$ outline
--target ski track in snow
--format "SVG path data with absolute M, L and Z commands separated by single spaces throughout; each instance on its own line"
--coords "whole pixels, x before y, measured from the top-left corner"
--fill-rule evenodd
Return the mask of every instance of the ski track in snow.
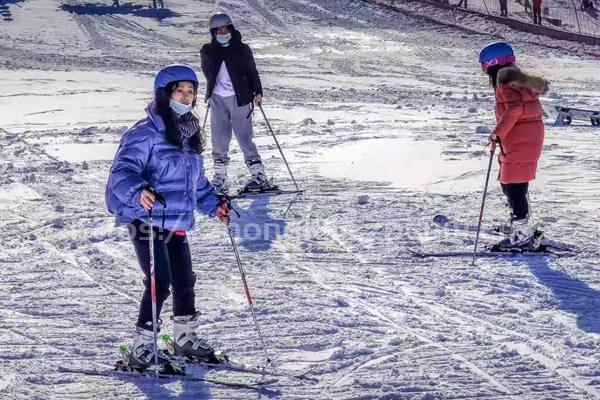
M 493 97 L 474 64 L 477 51 L 491 37 L 419 18 L 418 13 L 480 32 L 491 31 L 489 23 L 476 18 L 441 15 L 438 9 L 412 2 L 396 1 L 406 14 L 357 0 L 232 0 L 214 3 L 173 0 L 167 4 L 178 15 L 160 20 L 132 14 L 68 14 L 57 0 L 29 0 L 10 6 L 13 22 L 0 22 L 0 73 L 7 88 L 0 93 L 0 225 L 7 234 L 0 252 L 0 398 L 33 399 L 283 398 L 288 399 L 600 399 L 600 287 L 597 242 L 600 182 L 598 130 L 578 122 L 569 127 L 548 127 L 538 180 L 532 187 L 533 212 L 548 235 L 587 249 L 575 258 L 482 259 L 473 267 L 467 259 L 417 259 L 401 250 L 410 245 L 438 251 L 472 249 L 473 233 L 443 230 L 430 221 L 439 212 L 472 225 L 477 216 L 487 154 L 474 128 L 492 124 Z M 90 369 L 115 362 L 119 344 L 131 342 L 143 278 L 125 231 L 104 211 L 104 187 L 111 159 L 105 152 L 117 144 L 124 128 L 142 117 L 154 71 L 163 64 L 181 62 L 199 66 L 198 48 L 208 38 L 204 24 L 215 10 L 230 12 L 255 53 L 266 91 L 265 109 L 305 194 L 235 200 L 242 216 L 233 226 L 261 237 L 237 237 L 266 342 L 281 370 L 311 371 L 318 383 L 283 378 L 267 392 L 195 382 L 155 382 L 151 379 L 74 374 L 61 371 L 60 365 Z M 197 230 L 189 235 L 197 278 L 197 306 L 203 313 L 202 332 L 209 341 L 241 362 L 260 363 L 263 359 L 224 226 L 200 217 Z M 351 142 L 356 145 L 381 138 L 440 142 L 444 149 L 436 162 L 481 160 L 481 169 L 436 181 L 426 188 L 401 188 L 382 182 L 329 178 L 323 155 Z M 558 40 L 538 47 L 539 39 L 495 25 L 502 35 L 514 41 L 525 69 L 536 69 L 552 81 L 552 93 L 545 101 L 593 107 L 599 87 L 597 61 L 584 55 L 596 50 L 584 45 L 571 52 Z M 259 114 L 255 114 L 257 142 L 269 171 L 284 188 L 293 185 Z M 506 213 L 500 191 L 494 182 L 486 211 L 486 224 L 502 221 Z M 232 175 L 237 186 L 246 178 L 239 151 L 233 144 Z M 171 332 L 169 299 L 163 312 L 164 332 Z M 358 204 L 359 195 L 369 195 L 367 203 Z M 411 166 L 397 165 L 399 175 Z

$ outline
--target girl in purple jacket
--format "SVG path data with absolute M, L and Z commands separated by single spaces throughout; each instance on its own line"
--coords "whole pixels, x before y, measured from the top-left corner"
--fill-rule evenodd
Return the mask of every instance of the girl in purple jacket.
M 192 112 L 197 100 L 198 79 L 194 71 L 186 65 L 169 65 L 159 72 L 154 83 L 155 99 L 146 109 L 147 117 L 137 123 L 124 134 L 110 170 L 105 197 L 108 210 L 116 216 L 116 224 L 127 226 L 144 278 L 145 290 L 142 297 L 136 327 L 136 337 L 126 362 L 132 368 L 145 368 L 154 363 L 154 352 L 151 301 L 149 239 L 148 211 L 152 210 L 158 224 L 153 228 L 157 310 L 159 315 L 164 301 L 173 292 L 173 346 L 175 355 L 212 363 L 222 361 L 211 346 L 195 332 L 199 314 L 195 308 L 194 275 L 186 232 L 194 227 L 194 209 L 223 221 L 227 221 L 229 209 L 226 201 L 220 198 L 205 176 L 202 156 L 203 140 L 198 120 Z M 159 350 L 158 355 L 159 362 L 163 367 L 171 364 L 171 358 Z

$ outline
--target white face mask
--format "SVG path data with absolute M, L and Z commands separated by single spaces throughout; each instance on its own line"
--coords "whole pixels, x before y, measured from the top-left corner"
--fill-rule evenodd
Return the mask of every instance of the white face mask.
M 222 46 L 227 47 L 229 44 L 232 37 L 231 33 L 226 33 L 228 34 L 218 34 L 216 35 L 216 39 Z
M 170 108 L 177 114 L 181 116 L 181 115 L 185 115 L 193 110 L 193 106 L 192 104 L 186 105 L 178 102 L 172 99 L 170 101 Z

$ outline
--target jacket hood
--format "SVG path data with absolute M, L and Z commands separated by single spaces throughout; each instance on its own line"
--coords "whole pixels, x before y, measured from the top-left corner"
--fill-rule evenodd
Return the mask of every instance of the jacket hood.
M 498 73 L 498 84 L 508 84 L 514 87 L 530 90 L 538 94 L 543 94 L 547 92 L 549 88 L 549 81 L 542 77 L 534 75 L 528 74 L 515 67 L 502 68 Z

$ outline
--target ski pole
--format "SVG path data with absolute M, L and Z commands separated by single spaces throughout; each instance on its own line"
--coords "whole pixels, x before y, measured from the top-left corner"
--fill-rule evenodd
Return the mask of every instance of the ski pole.
M 264 340 L 256 315 L 256 313 L 253 304 L 252 298 L 240 257 L 229 222 L 229 219 L 227 219 L 226 224 L 227 230 L 229 235 L 236 259 L 243 284 L 248 303 L 250 308 L 254 323 L 264 352 L 266 357 L 266 365 L 270 365 L 274 369 L 273 365 L 266 346 Z
M 150 265 L 151 296 L 152 306 L 152 321 L 153 333 L 154 355 L 155 373 L 157 379 L 159 374 L 158 357 L 158 333 L 157 328 L 158 318 L 157 314 L 156 289 L 155 263 L 154 250 L 154 237 L 152 213 L 152 209 L 148 209 L 149 231 L 149 243 Z
M 149 233 L 149 245 L 150 267 L 151 294 L 152 308 L 152 321 L 153 333 L 154 355 L 155 373 L 157 379 L 159 375 L 158 356 L 158 317 L 157 312 L 156 289 L 155 259 L 154 254 L 154 234 L 153 227 L 152 208 L 148 209 Z M 165 207 L 167 206 L 163 196 L 153 191 L 151 187 L 147 189 L 154 194 L 157 201 L 158 201 Z
M 480 211 L 477 231 L 476 238 L 473 255 L 472 265 L 475 265 L 478 244 L 482 222 L 485 204 L 487 192 L 492 165 L 494 155 L 496 148 L 495 142 L 494 144 L 493 142 L 490 152 L 489 164 L 488 167 L 483 194 L 481 207 Z
M 299 186 L 298 185 L 295 179 L 287 161 L 285 157 L 281 147 L 273 130 L 272 129 L 268 119 L 262 107 L 262 104 L 259 103 L 259 107 L 267 125 L 272 135 L 280 153 L 284 161 L 288 171 L 295 186 L 297 191 L 300 192 Z
M 205 137 L 206 136 L 206 132 L 205 130 L 206 124 L 208 117 L 208 115 L 210 107 L 210 102 L 208 102 L 207 105 L 205 114 L 202 126 L 202 133 Z

